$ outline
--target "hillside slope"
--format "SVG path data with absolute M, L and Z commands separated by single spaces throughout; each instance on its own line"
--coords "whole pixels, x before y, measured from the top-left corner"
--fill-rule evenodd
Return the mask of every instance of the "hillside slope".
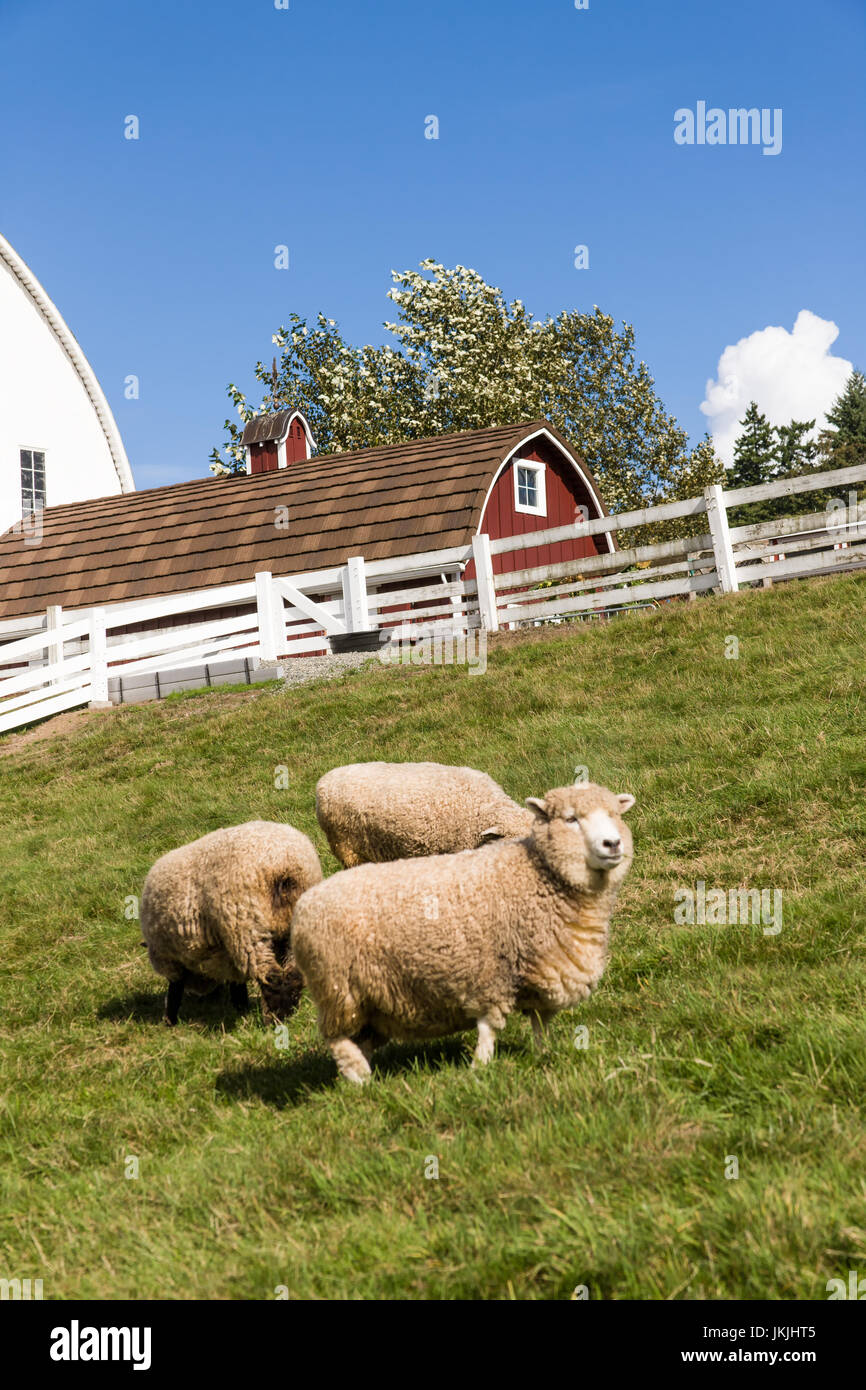
M 866 1092 L 866 798 L 866 575 L 698 602 L 599 628 L 561 628 L 493 643 L 484 676 L 453 668 L 369 669 L 333 684 L 231 695 L 216 692 L 76 719 L 61 734 L 17 743 L 0 762 L 3 853 L 0 863 L 0 1274 L 44 1279 L 45 1298 L 272 1298 L 280 1285 L 293 1297 L 567 1298 L 578 1284 L 602 1298 L 826 1298 L 825 1283 L 866 1262 L 863 1096 Z M 336 763 L 382 757 L 467 763 L 486 769 L 518 799 L 571 780 L 577 766 L 617 790 L 634 791 L 635 864 L 614 923 L 611 966 L 590 1006 L 556 1020 L 547 1057 L 535 1057 L 524 1021 L 511 1020 L 495 1062 L 482 1073 L 469 1072 L 467 1040 L 385 1050 L 369 1089 L 338 1086 L 306 999 L 282 1051 L 255 1012 L 239 1020 L 225 1001 L 188 1001 L 176 1031 L 161 1027 L 162 993 L 127 914 L 150 862 L 171 846 L 252 816 L 289 820 L 311 835 L 335 871 L 312 811 L 315 779 Z M 675 893 L 700 881 L 710 887 L 781 889 L 784 927 L 773 937 L 757 926 L 675 925 Z

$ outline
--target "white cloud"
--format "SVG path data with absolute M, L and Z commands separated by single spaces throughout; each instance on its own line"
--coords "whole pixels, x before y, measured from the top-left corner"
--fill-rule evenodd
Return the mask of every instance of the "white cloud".
M 816 418 L 816 433 L 823 425 L 826 412 L 843 389 L 853 364 L 829 352 L 840 331 L 837 325 L 805 309 L 799 312 L 792 331 L 770 325 L 725 348 L 719 360 L 716 379 L 707 381 L 705 398 L 700 410 L 708 417 L 716 451 L 727 467 L 731 465 L 740 423 L 751 400 L 755 400 L 772 425 Z

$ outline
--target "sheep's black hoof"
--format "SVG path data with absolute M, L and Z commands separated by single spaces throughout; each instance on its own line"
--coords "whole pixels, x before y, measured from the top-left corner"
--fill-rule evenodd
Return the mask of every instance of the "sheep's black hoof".
M 170 982 L 166 997 L 165 1006 L 164 1022 L 169 1026 L 175 1026 L 178 1021 L 178 1014 L 184 991 L 184 984 L 182 980 Z
M 250 1001 L 247 986 L 245 982 L 239 983 L 229 983 L 229 991 L 230 1001 L 236 1010 L 241 1013 L 247 1013 L 250 1008 Z
M 163 1023 L 169 1027 L 175 1027 L 178 1023 L 177 1017 L 172 1018 L 166 1012 L 163 1017 Z

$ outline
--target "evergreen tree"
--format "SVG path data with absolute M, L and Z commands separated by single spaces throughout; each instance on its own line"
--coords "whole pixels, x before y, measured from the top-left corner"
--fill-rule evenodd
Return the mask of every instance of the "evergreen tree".
M 730 489 L 760 485 L 769 481 L 775 472 L 777 448 L 773 430 L 765 416 L 759 411 L 756 401 L 751 401 L 741 424 L 741 432 L 736 441 L 732 468 L 725 484 Z
M 819 452 L 817 442 L 806 437 L 815 428 L 816 420 L 807 421 L 791 421 L 789 425 L 775 427 L 776 441 L 775 453 L 776 463 L 775 475 L 779 478 L 799 475 L 812 471 L 815 467 Z
M 751 403 L 741 424 L 742 431 L 735 444 L 733 465 L 726 480 L 726 489 L 744 487 L 821 472 L 853 462 L 861 425 L 864 431 L 859 457 L 866 460 L 866 383 L 855 374 L 827 416 L 837 426 L 833 434 L 835 457 L 822 441 L 817 442 L 808 438 L 817 421 L 792 421 L 786 425 L 771 427 L 755 402 Z M 755 524 L 781 517 L 824 512 L 833 494 L 830 490 L 799 493 L 740 506 L 729 510 L 729 521 L 732 526 Z
M 852 466 L 866 461 L 866 379 L 860 371 L 853 371 L 844 389 L 827 413 L 827 423 L 830 428 L 821 433 L 820 447 L 824 457 L 824 467 L 833 469 Z
M 735 443 L 733 462 L 725 481 L 725 489 L 757 486 L 773 479 L 776 466 L 776 442 L 773 429 L 755 401 L 751 401 L 744 417 L 740 422 L 741 432 Z M 733 526 L 750 524 L 769 519 L 774 515 L 773 502 L 759 502 L 729 509 L 728 516 L 729 524 Z
M 827 464 L 816 441 L 806 438 L 817 422 L 813 421 L 791 421 L 789 425 L 776 427 L 776 478 L 798 477 L 816 471 L 826 471 Z M 766 519 L 787 515 L 801 515 L 825 510 L 831 494 L 823 490 L 793 494 L 767 503 Z

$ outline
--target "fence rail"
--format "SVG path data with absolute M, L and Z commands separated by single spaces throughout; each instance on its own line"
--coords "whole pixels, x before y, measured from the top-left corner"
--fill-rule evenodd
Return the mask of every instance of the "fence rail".
M 734 592 L 743 584 L 837 572 L 866 565 L 866 503 L 858 506 L 855 491 L 822 511 L 729 527 L 727 509 L 822 490 L 849 489 L 866 480 L 865 464 L 749 488 L 708 487 L 700 497 L 499 539 L 477 534 L 471 545 L 366 563 L 359 555 L 340 567 L 288 576 L 260 572 L 251 580 L 214 588 L 129 601 L 67 614 L 55 605 L 41 615 L 0 624 L 0 733 L 76 706 L 109 702 L 109 691 L 149 688 L 149 677 L 182 687 L 193 670 L 250 671 L 250 665 L 272 667 L 284 658 L 328 650 L 329 637 L 380 630 L 398 641 L 565 619 L 591 619 L 610 612 L 629 612 L 677 596 L 692 598 L 709 591 Z M 581 559 L 494 573 L 494 558 L 549 544 L 590 537 L 609 549 Z M 685 538 L 616 549 L 613 536 L 648 524 L 695 517 L 695 533 Z M 474 563 L 475 578 L 465 576 L 468 563 Z

